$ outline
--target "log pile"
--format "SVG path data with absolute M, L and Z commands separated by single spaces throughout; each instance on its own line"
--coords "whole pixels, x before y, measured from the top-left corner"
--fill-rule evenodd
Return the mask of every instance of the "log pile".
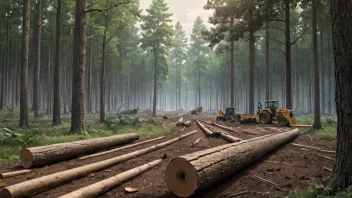
M 21 165 L 25 168 L 29 168 L 33 166 L 50 164 L 52 163 L 70 159 L 84 154 L 87 154 L 103 150 L 103 149 L 112 147 L 132 142 L 139 139 L 139 134 L 135 133 L 126 134 L 107 137 L 87 140 L 56 144 L 45 146 L 26 148 L 22 149 L 20 156 L 21 161 Z
M 266 154 L 298 136 L 299 132 L 298 128 L 284 133 L 267 135 L 235 143 L 225 145 L 189 154 L 172 159 L 167 167 L 166 174 L 166 179 L 169 190 L 176 195 L 180 197 L 188 197 L 200 190 L 205 188 L 246 167 Z

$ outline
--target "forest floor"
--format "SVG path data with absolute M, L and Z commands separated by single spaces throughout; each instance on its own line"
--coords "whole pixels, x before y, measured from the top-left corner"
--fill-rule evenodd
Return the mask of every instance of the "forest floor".
M 165 172 L 169 159 L 182 155 L 226 144 L 228 143 L 222 139 L 216 138 L 207 138 L 201 130 L 195 124 L 189 128 L 175 127 L 167 130 L 163 129 L 155 133 L 146 134 L 137 142 L 142 141 L 160 136 L 165 136 L 165 138 L 157 141 L 107 155 L 81 161 L 74 159 L 42 167 L 38 167 L 33 169 L 32 173 L 2 180 L 0 180 L 0 184 L 11 185 L 57 172 L 104 160 L 116 156 L 145 148 L 174 138 L 193 130 L 199 130 L 195 134 L 164 148 L 122 163 L 104 170 L 73 181 L 55 188 L 30 196 L 33 197 L 56 197 L 60 196 L 110 177 L 127 170 L 154 160 L 159 158 L 163 153 L 167 154 L 168 159 L 158 166 L 129 181 L 101 196 L 102 197 L 125 197 L 129 198 L 140 197 L 175 197 L 168 189 L 165 179 Z M 322 184 L 323 180 L 331 173 L 328 169 L 332 169 L 334 162 L 314 155 L 315 151 L 305 151 L 300 148 L 287 144 L 273 151 L 255 163 L 236 174 L 225 179 L 217 185 L 212 186 L 205 191 L 198 193 L 195 197 L 241 197 L 245 198 L 260 197 L 278 197 L 285 196 L 295 191 L 305 191 L 307 188 Z M 272 125 L 239 125 L 232 123 L 221 123 L 240 131 L 248 131 L 258 135 L 253 135 L 245 133 L 240 134 L 229 132 L 232 135 L 243 139 L 247 139 L 272 133 L 280 133 L 288 130 L 291 128 Z M 306 134 L 307 130 L 301 130 L 302 134 L 291 142 L 295 143 L 318 147 L 328 150 L 335 150 L 335 144 L 333 138 L 320 136 L 313 133 L 309 136 Z M 209 121 L 215 119 L 215 114 L 202 114 L 198 116 L 193 116 L 185 113 L 183 116 L 185 120 L 198 119 Z M 6 172 L 20 170 L 21 166 L 17 163 L 6 163 L 0 164 L 0 172 Z M 131 194 L 127 194 L 123 191 L 125 187 L 132 187 L 138 189 L 138 192 Z M 276 187 L 271 184 L 258 180 L 255 175 L 280 185 L 280 187 Z M 164 113 L 171 119 L 177 119 L 176 113 Z M 200 142 L 193 147 L 189 147 L 197 138 L 202 138 Z M 333 158 L 333 154 L 324 154 L 323 155 Z M 240 195 L 235 194 L 246 191 L 247 193 Z M 87 118 L 93 122 L 94 118 Z

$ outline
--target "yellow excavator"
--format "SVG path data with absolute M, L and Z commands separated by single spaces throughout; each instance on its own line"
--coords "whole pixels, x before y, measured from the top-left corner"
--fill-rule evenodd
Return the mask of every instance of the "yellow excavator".
M 285 126 L 291 126 L 296 125 L 296 120 L 291 110 L 287 109 L 278 108 L 279 102 L 278 100 L 266 100 L 265 102 L 264 109 L 260 102 L 259 104 L 258 102 L 258 110 L 257 114 L 259 115 L 259 119 L 260 123 L 265 124 L 271 124 L 273 120 L 274 121 L 277 121 L 280 125 Z

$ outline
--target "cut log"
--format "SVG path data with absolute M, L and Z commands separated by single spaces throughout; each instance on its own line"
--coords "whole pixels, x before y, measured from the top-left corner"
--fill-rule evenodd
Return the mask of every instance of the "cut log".
M 34 147 L 22 149 L 20 157 L 21 161 L 21 165 L 25 168 L 29 168 L 34 165 L 45 165 L 56 162 L 70 159 L 76 157 L 80 155 L 87 154 L 103 150 L 103 149 L 112 147 L 117 146 L 123 144 L 129 143 L 135 140 L 138 140 L 140 136 L 136 133 L 132 133 L 130 134 L 126 134 L 94 139 L 84 140 L 72 142 L 55 144 L 50 145 L 46 146 Z
M 321 152 L 330 153 L 335 154 L 336 152 L 334 151 L 324 150 L 318 147 L 311 146 L 299 144 L 293 143 L 290 144 L 290 145 L 301 148 L 303 148 L 316 151 Z
M 118 148 L 102 152 L 97 153 L 90 155 L 84 156 L 77 159 L 79 160 L 83 160 L 104 155 L 111 153 L 112 153 L 125 149 L 134 147 L 144 144 L 159 140 L 164 138 L 164 136 L 163 136 L 161 137 L 160 137 L 148 140 L 133 144 Z
M 208 136 L 213 136 L 214 134 L 212 131 L 207 128 L 201 123 L 197 120 L 196 121 L 196 122 L 199 128 Z
M 182 123 L 182 126 L 189 127 L 192 125 L 192 121 L 186 121 Z
M 12 177 L 25 174 L 28 173 L 32 172 L 30 171 L 32 170 L 21 170 L 19 171 L 15 171 L 11 172 L 3 173 L 0 174 L 0 178 L 3 179 Z
M 173 193 L 180 197 L 188 197 L 196 192 L 209 186 L 228 176 L 237 172 L 243 168 L 247 167 L 254 162 L 266 154 L 298 136 L 299 132 L 298 128 L 284 133 L 276 134 L 272 134 L 241 141 L 236 143 L 228 144 L 174 158 L 169 163 L 166 170 L 166 179 L 169 190 Z
M 235 137 L 231 135 L 220 129 L 213 127 L 209 125 L 204 124 L 204 126 L 208 128 L 213 131 L 213 132 L 218 134 L 219 136 L 225 140 L 230 143 L 238 142 L 242 140 L 242 139 Z
M 183 117 L 181 117 L 178 121 L 177 123 L 176 121 L 176 126 L 182 126 L 183 121 Z
M 126 161 L 167 146 L 172 144 L 187 137 L 196 133 L 197 131 L 195 130 L 179 137 L 147 148 L 136 151 L 116 157 L 102 161 L 67 170 L 59 172 L 44 176 L 34 179 L 25 181 L 21 183 L 15 184 L 2 189 L 0 193 L 0 198 L 5 198 L 22 197 L 30 194 L 57 186 L 87 175 L 94 172 L 100 171 L 117 164 Z
M 154 161 L 135 168 L 129 170 L 112 177 L 77 190 L 68 194 L 64 195 L 58 198 L 94 198 L 112 189 L 133 178 L 147 171 L 156 166 L 161 164 L 163 160 L 159 159 Z

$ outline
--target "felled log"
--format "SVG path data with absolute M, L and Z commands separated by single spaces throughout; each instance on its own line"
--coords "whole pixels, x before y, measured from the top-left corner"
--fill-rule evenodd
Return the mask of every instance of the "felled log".
M 21 165 L 25 168 L 29 168 L 34 165 L 44 165 L 73 158 L 80 155 L 92 153 L 98 151 L 123 144 L 129 143 L 135 140 L 138 140 L 140 136 L 136 133 L 132 133 L 130 134 L 126 134 L 94 139 L 84 140 L 72 142 L 55 144 L 45 146 L 26 148 L 22 149 L 20 156 L 21 161 Z
M 2 173 L 0 174 L 0 178 L 3 179 L 12 177 L 25 174 L 28 173 L 32 172 L 30 171 L 32 170 L 19 170 L 21 171 L 17 171 Z
M 129 170 L 109 178 L 101 181 L 80 189 L 59 197 L 60 198 L 94 198 L 112 189 L 133 178 L 147 171 L 156 166 L 161 164 L 163 160 L 159 159 L 143 165 Z
M 214 123 L 211 124 L 217 127 L 221 128 L 225 130 L 232 131 L 230 132 L 242 133 L 242 132 L 254 135 L 258 135 L 255 133 L 254 133 L 246 131 L 242 131 L 240 132 L 233 129 L 232 128 L 221 125 Z
M 78 158 L 80 160 L 90 159 L 91 158 L 100 156 L 115 152 L 129 148 L 135 147 L 140 145 L 148 143 L 159 140 L 164 138 L 164 136 L 162 136 L 160 137 L 148 140 L 133 144 L 118 148 L 106 151 L 93 154 L 85 156 Z
M 237 172 L 243 168 L 247 167 L 266 154 L 298 136 L 299 132 L 298 128 L 284 133 L 267 135 L 250 139 L 235 143 L 228 144 L 189 154 L 172 159 L 168 165 L 166 171 L 166 179 L 169 190 L 176 195 L 180 197 L 188 197 L 196 192 L 209 186 L 228 176 Z
M 167 146 L 172 144 L 187 137 L 196 133 L 196 130 L 189 133 L 183 135 L 179 137 L 150 147 L 119 156 L 105 160 L 75 168 L 55 173 L 26 181 L 3 188 L 0 194 L 0 198 L 7 198 L 22 197 L 30 194 L 57 186 L 87 175 L 91 173 L 99 171 L 115 165 L 122 162 L 126 161 Z
M 201 123 L 197 120 L 196 121 L 196 122 L 199 128 L 208 136 L 213 136 L 214 134 L 212 131 L 207 128 Z
M 235 137 L 231 135 L 220 129 L 214 127 L 210 125 L 204 124 L 204 126 L 211 130 L 214 133 L 218 136 L 219 136 L 225 140 L 230 143 L 238 142 L 242 140 L 242 139 Z
M 192 121 L 185 121 L 184 123 L 183 121 L 181 125 L 186 127 L 190 127 L 192 125 Z
M 176 121 L 176 126 L 182 126 L 183 121 L 183 117 L 181 117 L 178 121 L 177 123 Z

